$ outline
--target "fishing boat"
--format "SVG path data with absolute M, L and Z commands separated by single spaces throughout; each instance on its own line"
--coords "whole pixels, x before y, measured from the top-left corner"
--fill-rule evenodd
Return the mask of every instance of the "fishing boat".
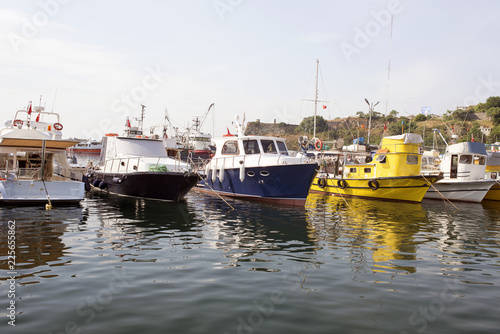
M 108 191 L 116 194 L 176 202 L 182 200 L 190 189 L 198 182 L 198 175 L 192 171 L 189 164 L 178 159 L 174 159 L 168 156 L 164 146 L 162 140 L 150 138 L 143 135 L 127 136 L 119 136 L 115 133 L 105 134 L 102 140 L 103 146 L 98 164 L 94 168 L 93 172 L 89 174 L 90 180 L 94 188 Z
M 496 151 L 488 151 L 486 160 L 485 179 L 495 180 L 495 182 L 488 192 L 484 198 L 486 200 L 495 200 L 500 201 L 500 152 Z
M 236 116 L 237 135 L 227 134 L 222 137 L 213 139 L 216 147 L 215 155 L 206 165 L 205 178 L 201 180 L 198 189 L 207 192 L 227 196 L 261 201 L 294 205 L 304 205 L 306 200 L 311 183 L 316 174 L 317 164 L 309 161 L 307 157 L 291 157 L 284 139 L 276 137 L 244 135 L 243 125 L 239 123 L 239 118 Z
M 0 203 L 9 204 L 24 204 L 28 205 L 46 203 L 50 208 L 52 203 L 77 203 L 83 199 L 85 188 L 84 182 L 69 179 L 53 174 L 53 161 L 58 156 L 65 160 L 65 149 L 78 143 L 78 141 L 62 139 L 62 131 L 63 127 L 60 121 L 59 114 L 45 111 L 44 107 L 34 107 L 30 104 L 27 110 L 18 110 L 13 119 L 5 122 L 5 127 L 0 130 Z M 32 113 L 38 113 L 36 119 L 32 120 Z
M 352 197 L 419 203 L 431 185 L 440 178 L 437 174 L 425 176 L 420 174 L 421 160 L 420 145 L 423 141 L 419 134 L 406 133 L 401 135 L 389 136 L 382 139 L 381 148 L 375 152 L 373 159 L 370 152 L 362 151 L 339 151 L 336 159 L 332 165 L 324 166 L 315 178 L 311 187 L 311 193 L 315 193 L 346 197 Z
M 448 145 L 439 166 L 439 170 L 443 173 L 443 178 L 435 183 L 428 191 L 425 195 L 425 198 L 434 199 L 441 199 L 445 198 L 452 201 L 481 202 L 495 183 L 491 178 L 485 178 L 486 172 L 486 160 L 487 154 L 485 145 L 479 142 L 462 142 Z

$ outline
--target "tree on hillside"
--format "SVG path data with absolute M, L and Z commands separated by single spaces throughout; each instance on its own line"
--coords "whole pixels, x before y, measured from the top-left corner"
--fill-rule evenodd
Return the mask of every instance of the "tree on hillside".
M 356 116 L 360 118 L 367 118 L 367 116 L 365 116 L 365 115 L 362 111 L 358 111 L 357 113 L 356 111 Z
M 500 123 L 500 107 L 494 107 L 487 109 L 487 111 L 486 112 L 489 117 L 491 117 L 492 121 L 494 125 L 499 125 Z
M 426 116 L 423 114 L 418 114 L 414 119 L 415 122 L 418 122 L 427 120 L 427 116 Z
M 309 116 L 311 117 L 304 118 L 298 127 L 301 132 L 311 133 L 312 134 L 314 130 L 314 116 Z M 328 127 L 326 120 L 321 116 L 316 116 L 316 131 L 317 133 L 327 131 Z
M 398 113 L 399 114 L 396 110 L 392 110 L 389 114 L 385 116 L 385 120 L 388 122 L 390 122 L 394 121 L 397 117 Z

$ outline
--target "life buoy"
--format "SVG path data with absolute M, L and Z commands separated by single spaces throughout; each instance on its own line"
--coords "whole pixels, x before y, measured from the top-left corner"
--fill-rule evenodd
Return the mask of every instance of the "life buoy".
M 60 123 L 54 123 L 54 125 L 53 125 L 55 130 L 59 131 L 63 129 L 63 125 Z
M 379 188 L 379 184 L 377 180 L 372 180 L 368 181 L 368 187 L 373 190 L 377 190 Z
M 318 181 L 318 186 L 321 188 L 325 188 L 327 185 L 327 180 L 324 178 L 319 178 Z
M 315 143 L 315 147 L 317 151 L 318 149 L 318 151 L 322 150 L 323 146 L 323 145 L 322 141 L 318 139 Z
M 346 181 L 343 179 L 341 179 L 337 181 L 337 186 L 342 189 L 344 189 L 348 186 Z
M 13 125 L 15 126 L 19 126 L 17 125 L 21 126 L 23 125 L 23 121 L 19 119 L 17 119 L 13 121 Z

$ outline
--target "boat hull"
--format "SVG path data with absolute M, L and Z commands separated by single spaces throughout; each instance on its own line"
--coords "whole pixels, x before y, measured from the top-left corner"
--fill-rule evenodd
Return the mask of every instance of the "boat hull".
M 138 197 L 176 202 L 182 200 L 188 192 L 198 182 L 199 178 L 197 174 L 193 173 L 161 172 L 146 172 L 124 173 L 100 173 L 96 172 L 92 180 L 94 187 L 121 195 Z
M 0 182 L 0 203 L 7 204 L 29 205 L 34 204 L 45 204 L 49 202 L 61 204 L 70 204 L 77 203 L 83 200 L 84 192 L 84 183 L 77 181 L 50 181 L 14 180 L 5 180 Z
M 222 181 L 220 177 L 220 170 L 217 171 L 218 174 L 214 182 L 212 179 L 213 170 L 210 170 L 206 178 L 200 180 L 200 187 L 195 189 L 211 193 L 216 193 L 220 195 L 275 203 L 295 205 L 304 205 L 312 182 L 316 174 L 317 164 L 291 164 L 287 165 L 282 165 L 255 167 L 249 167 L 245 168 L 245 177 L 242 182 L 240 179 L 240 168 L 223 169 L 224 176 Z
M 430 184 L 437 181 L 440 176 L 432 176 L 424 177 L 419 175 L 417 176 L 395 177 L 386 177 L 366 179 L 348 179 L 316 177 L 311 187 L 311 193 L 325 194 L 344 197 L 350 197 L 405 202 L 420 203 L 429 188 Z
M 428 191 L 425 196 L 426 199 L 443 199 L 443 197 L 451 201 L 473 202 L 478 203 L 483 200 L 495 181 L 491 180 L 461 181 L 455 182 L 446 180 L 442 180 L 435 183 Z
M 495 182 L 495 183 L 489 190 L 484 198 L 484 200 L 493 200 L 500 201 L 500 184 L 497 183 L 499 182 Z

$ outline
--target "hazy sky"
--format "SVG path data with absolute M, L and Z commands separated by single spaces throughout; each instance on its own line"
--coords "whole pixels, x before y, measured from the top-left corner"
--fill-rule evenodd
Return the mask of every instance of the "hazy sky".
M 122 132 L 126 117 L 139 117 L 141 104 L 146 105 L 145 127 L 163 124 L 165 109 L 176 126 L 184 127 L 196 116 L 202 116 L 212 102 L 216 106 L 206 119 L 203 129 L 221 136 L 236 115 L 244 115 L 250 121 L 297 123 L 314 113 L 314 103 L 302 100 L 314 98 L 314 82 L 316 59 L 320 61 L 319 99 L 329 101 L 320 103 L 318 114 L 328 119 L 353 115 L 358 111 L 369 111 L 364 99 L 380 103 L 375 110 L 382 113 L 395 109 L 402 115 L 417 115 L 423 106 L 431 106 L 431 113 L 440 114 L 457 107 L 485 101 L 487 97 L 500 95 L 499 51 L 500 1 L 492 0 L 461 1 L 417 0 L 362 1 L 350 0 L 205 0 L 121 1 L 65 0 L 15 1 L 0 0 L 0 80 L 1 116 L 9 120 L 15 111 L 26 107 L 29 100 L 38 105 L 41 94 L 43 106 L 61 114 L 65 137 L 98 137 L 107 132 Z M 388 59 L 392 64 L 388 81 Z M 394 23 L 391 40 L 391 15 Z

